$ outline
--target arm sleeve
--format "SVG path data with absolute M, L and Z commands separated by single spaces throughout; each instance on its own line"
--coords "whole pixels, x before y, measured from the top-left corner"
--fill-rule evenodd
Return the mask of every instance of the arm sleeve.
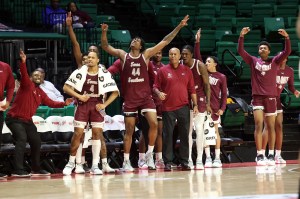
M 245 62 L 251 66 L 252 60 L 252 56 L 247 53 L 244 48 L 244 37 L 239 37 L 238 44 L 238 52 L 241 57 L 242 57 Z
M 200 50 L 200 42 L 196 42 L 198 43 L 195 43 L 194 48 L 194 58 L 200 60 L 202 62 L 203 62 Z
M 278 55 L 274 57 L 274 62 L 278 64 L 282 62 L 282 61 L 288 57 L 291 52 L 291 44 L 290 39 L 285 39 L 285 48 L 283 52 Z
M 20 72 L 21 76 L 20 87 L 25 87 L 29 86 L 32 82 L 30 79 L 30 78 L 27 71 L 26 63 L 20 63 Z
M 220 108 L 221 107 L 220 109 L 224 112 L 226 108 L 227 100 L 227 80 L 225 75 L 222 76 L 221 92 L 221 104 Z
M 291 68 L 290 72 L 291 71 L 290 77 L 288 81 L 288 88 L 293 94 L 296 90 L 294 86 L 294 71 L 291 67 L 290 70 Z
M 65 102 L 60 102 L 51 100 L 46 94 L 43 90 L 40 89 L 41 98 L 42 100 L 42 104 L 46 105 L 52 108 L 61 108 L 65 106 Z
M 15 84 L 14 78 L 10 67 L 11 66 L 7 65 L 7 74 L 8 76 L 5 87 L 7 93 L 6 94 L 6 100 L 10 102 L 11 102 L 13 97 Z
M 118 59 L 107 69 L 112 75 L 118 74 L 116 73 L 120 73 L 121 69 L 122 66 L 121 61 L 122 60 Z

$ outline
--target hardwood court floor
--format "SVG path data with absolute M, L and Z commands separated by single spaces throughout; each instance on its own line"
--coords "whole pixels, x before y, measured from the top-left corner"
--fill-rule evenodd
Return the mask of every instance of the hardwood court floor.
M 170 172 L 158 171 L 137 170 L 133 173 L 121 173 L 98 176 L 74 174 L 71 176 L 64 176 L 60 174 L 51 175 L 51 177 L 34 177 L 21 179 L 11 177 L 5 180 L 0 180 L 0 199 L 20 198 L 25 199 L 35 199 L 40 198 L 45 199 L 64 198 L 62 199 L 91 198 L 111 199 L 115 198 L 198 198 L 247 199 L 294 199 L 298 198 L 299 178 L 300 169 L 298 164 L 277 165 L 274 167 L 262 167 L 250 166 L 255 164 L 243 163 L 241 164 L 232 164 L 224 165 L 223 169 L 212 168 L 199 171 L 186 171 L 174 170 Z

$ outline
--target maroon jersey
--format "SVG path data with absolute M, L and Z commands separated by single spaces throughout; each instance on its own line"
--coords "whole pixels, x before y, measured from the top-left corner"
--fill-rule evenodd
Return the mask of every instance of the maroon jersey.
M 80 94 L 83 95 L 87 95 L 91 97 L 99 97 L 98 86 L 98 73 L 96 74 L 90 74 L 88 73 L 85 81 L 83 85 L 82 90 Z
M 212 109 L 215 113 L 220 109 L 224 112 L 226 108 L 227 96 L 227 83 L 226 76 L 219 72 L 215 72 L 213 73 L 209 73 L 209 82 L 211 90 L 211 96 L 210 105 Z
M 165 66 L 163 63 L 157 64 L 152 61 L 150 61 L 148 66 L 153 68 L 153 70 L 156 77 L 158 73 L 158 72 L 161 67 Z M 156 94 L 155 92 L 151 93 L 154 95 L 152 95 L 155 105 L 157 106 L 162 104 L 162 102 Z
M 195 85 L 196 93 L 198 98 L 201 97 L 205 97 L 204 87 L 203 80 L 201 76 L 201 74 L 198 67 L 199 61 L 199 60 L 194 59 L 194 62 L 191 68 L 190 68 L 192 71 Z
M 285 39 L 285 50 L 280 54 L 274 57 L 264 61 L 259 56 L 259 58 L 249 55 L 244 49 L 244 37 L 240 37 L 239 39 L 238 48 L 238 52 L 246 63 L 250 65 L 251 69 L 251 77 L 252 95 L 273 96 L 277 96 L 276 83 L 276 79 L 277 71 L 279 67 L 279 65 L 283 60 L 287 58 L 291 51 L 290 39 Z
M 121 82 L 125 84 L 122 85 L 123 93 L 124 100 L 127 105 L 132 105 L 139 106 L 139 105 L 144 103 L 145 99 L 152 99 L 152 92 L 150 87 L 150 83 L 148 71 L 149 69 L 147 65 L 146 64 L 143 54 L 141 54 L 137 57 L 132 57 L 128 52 L 125 56 L 124 62 L 122 68 L 122 79 L 126 82 Z
M 286 84 L 288 84 L 288 86 L 289 90 L 293 93 L 295 92 L 294 83 L 294 71 L 291 67 L 287 66 L 283 69 L 278 69 L 277 72 L 276 80 L 277 88 L 277 93 L 279 97 Z
M 159 69 L 157 77 L 155 81 L 154 88 L 156 88 L 162 92 L 166 93 L 166 99 L 162 101 L 163 103 L 163 111 L 173 111 L 178 109 L 184 106 L 189 104 L 189 95 L 196 93 L 195 89 L 193 76 L 192 72 L 189 67 L 181 64 L 175 69 L 169 64 Z
M 14 91 L 15 83 L 14 79 L 10 66 L 6 63 L 0 61 L 0 100 L 1 102 L 4 98 L 4 90 L 6 90 L 6 100 L 10 102 L 12 101 Z

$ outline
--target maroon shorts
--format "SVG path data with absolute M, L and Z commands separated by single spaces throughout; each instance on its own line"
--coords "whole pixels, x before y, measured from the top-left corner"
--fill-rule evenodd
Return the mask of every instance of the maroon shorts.
M 276 97 L 265 96 L 261 96 L 255 95 L 252 97 L 252 101 L 251 103 L 253 106 L 253 110 L 263 110 L 266 116 L 276 115 L 276 109 L 277 111 L 276 105 L 277 107 Z
M 98 123 L 100 122 L 104 122 L 104 118 L 96 109 L 96 104 L 101 103 L 103 101 L 97 98 L 91 98 L 86 102 L 79 102 L 76 109 L 75 114 L 74 120 L 76 121 L 85 122 L 89 122 L 93 123 L 94 122 Z
M 132 114 L 133 113 L 138 113 L 138 110 L 141 110 L 142 114 L 144 112 L 156 112 L 156 106 L 152 98 L 148 98 L 150 99 L 145 99 L 143 103 L 141 104 L 132 104 L 124 102 L 123 106 L 123 110 L 126 116 L 126 113 Z
M 277 96 L 276 100 L 277 106 L 277 113 L 282 113 L 283 112 L 282 107 L 281 101 L 279 96 L 278 98 Z

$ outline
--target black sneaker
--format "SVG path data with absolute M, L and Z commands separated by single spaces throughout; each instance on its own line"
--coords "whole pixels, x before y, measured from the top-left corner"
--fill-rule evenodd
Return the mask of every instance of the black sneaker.
M 170 163 L 169 163 L 165 164 L 164 172 L 165 171 L 172 171 L 172 168 Z
M 260 155 L 257 155 L 256 160 L 257 166 L 266 166 L 266 162 L 264 156 L 262 154 L 258 154 Z
M 50 176 L 50 173 L 44 170 L 41 170 L 36 172 L 34 171 L 31 172 L 31 176 Z
M 0 173 L 0 180 L 2 178 L 6 178 L 8 176 L 6 174 Z
M 191 170 L 191 168 L 188 163 L 183 163 L 181 168 L 184 172 L 185 171 Z
M 14 172 L 10 175 L 13 177 L 17 177 L 21 178 L 26 177 L 30 177 L 30 174 L 26 171 L 22 170 L 18 170 Z
M 82 166 L 83 166 L 83 168 L 86 173 L 90 172 L 90 169 L 86 161 Z

